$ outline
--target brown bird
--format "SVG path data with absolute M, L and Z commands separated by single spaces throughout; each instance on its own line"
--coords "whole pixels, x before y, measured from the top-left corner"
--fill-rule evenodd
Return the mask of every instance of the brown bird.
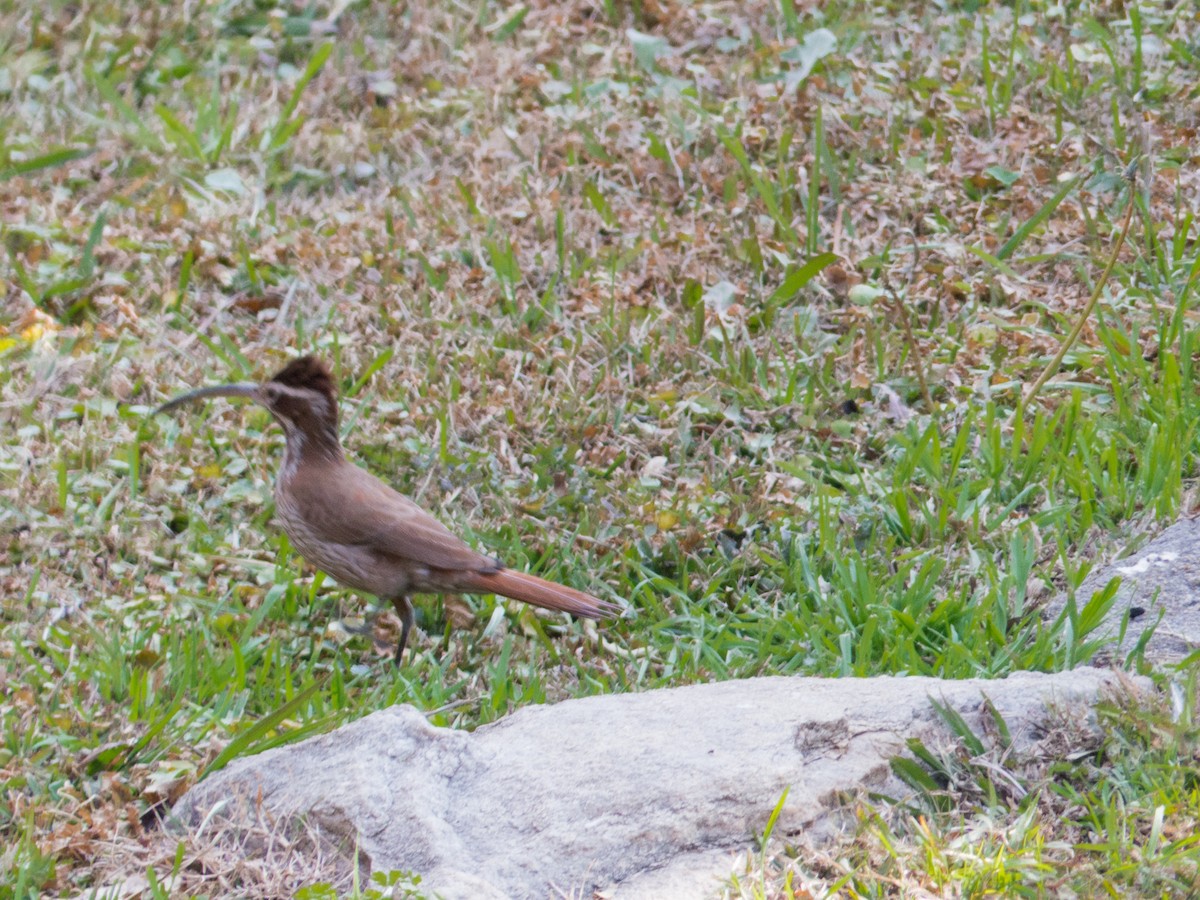
M 167 412 L 193 400 L 219 396 L 247 398 L 265 407 L 284 429 L 286 442 L 282 466 L 275 484 L 276 512 L 292 544 L 307 560 L 343 584 L 391 602 L 403 625 L 394 661 L 398 667 L 414 621 L 411 593 L 491 593 L 594 620 L 617 615 L 620 607 L 574 589 L 510 569 L 470 547 L 412 501 L 345 458 L 339 437 L 337 396 L 329 368 L 311 355 L 294 360 L 267 382 L 217 385 L 187 392 L 160 406 L 154 413 Z

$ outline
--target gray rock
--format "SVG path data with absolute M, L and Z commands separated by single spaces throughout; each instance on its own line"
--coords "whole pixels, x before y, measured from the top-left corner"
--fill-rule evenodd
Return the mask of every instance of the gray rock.
M 946 733 L 929 702 L 931 697 L 952 706 L 976 727 L 983 698 L 990 698 L 1016 735 L 1031 741 L 1053 707 L 1090 704 L 1117 675 L 1090 668 L 1052 675 L 1020 673 L 1003 680 L 946 682 L 927 678 L 820 679 L 775 677 L 689 686 L 640 694 L 610 695 L 526 708 L 472 733 L 433 727 L 411 706 L 382 710 L 326 735 L 238 761 L 191 789 L 174 810 L 184 827 L 199 828 L 214 810 L 237 831 L 239 821 L 303 822 L 373 871 L 413 870 L 423 875 L 422 890 L 448 898 L 543 898 L 549 896 L 640 898 L 704 897 L 718 889 L 737 853 L 751 845 L 786 788 L 791 790 L 774 833 L 785 838 L 818 829 L 841 791 L 887 783 L 890 758 L 903 751 L 906 737 L 944 738 Z
M 1200 648 L 1200 520 L 1182 520 L 1164 531 L 1133 555 L 1090 574 L 1076 592 L 1077 609 L 1082 610 L 1095 593 L 1104 589 L 1113 578 L 1121 578 L 1116 599 L 1099 630 L 1087 638 L 1107 637 L 1115 640 L 1108 650 L 1121 661 L 1149 629 L 1154 629 L 1146 644 L 1146 659 L 1163 664 L 1177 662 Z M 1064 594 L 1047 606 L 1046 615 L 1054 619 L 1065 609 L 1068 599 Z M 1128 612 L 1129 620 L 1124 636 L 1120 636 L 1122 621 Z

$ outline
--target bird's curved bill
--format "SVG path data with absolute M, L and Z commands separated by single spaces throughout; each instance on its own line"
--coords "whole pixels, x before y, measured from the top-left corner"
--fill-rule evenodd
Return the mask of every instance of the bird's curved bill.
M 252 383 L 237 383 L 233 384 L 219 385 L 197 389 L 180 395 L 172 399 L 155 409 L 153 415 L 172 411 L 185 404 L 198 400 L 214 397 L 237 397 L 258 400 L 259 396 L 259 385 Z

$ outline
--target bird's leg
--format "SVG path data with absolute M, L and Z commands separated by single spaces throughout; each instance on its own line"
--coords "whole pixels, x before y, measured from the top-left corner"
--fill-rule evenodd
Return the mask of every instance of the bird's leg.
M 398 643 L 394 659 L 395 666 L 400 667 L 404 650 L 414 622 L 414 611 L 411 603 L 407 597 L 401 596 L 390 598 L 397 614 L 401 618 L 402 628 L 401 635 Z

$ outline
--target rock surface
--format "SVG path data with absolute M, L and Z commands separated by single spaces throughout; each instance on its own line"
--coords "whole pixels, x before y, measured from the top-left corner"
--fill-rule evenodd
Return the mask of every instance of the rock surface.
M 766 678 L 696 685 L 639 694 L 601 696 L 524 709 L 472 733 L 433 727 L 411 706 L 399 706 L 378 712 L 328 734 L 235 762 L 189 791 L 174 810 L 184 827 L 199 828 L 214 808 L 237 829 L 238 816 L 283 822 L 301 819 L 351 856 L 357 844 L 359 865 L 376 871 L 413 870 L 423 875 L 422 890 L 448 898 L 541 898 L 552 896 L 639 898 L 705 897 L 718 890 L 736 853 L 750 846 L 787 787 L 791 789 L 774 833 L 784 837 L 819 828 L 840 791 L 887 785 L 890 758 L 903 751 L 907 737 L 944 741 L 947 732 L 930 705 L 931 697 L 958 710 L 976 728 L 985 696 L 999 709 L 1015 738 L 1031 741 L 1057 708 L 1078 716 L 1117 675 L 1092 668 L 1052 675 L 1020 673 L 998 681 L 884 677 L 864 679 Z
M 1163 664 L 1177 662 L 1200 648 L 1200 520 L 1182 520 L 1161 533 L 1137 552 L 1089 575 L 1075 594 L 1077 607 L 1081 611 L 1095 593 L 1102 591 L 1113 578 L 1121 578 L 1116 599 L 1099 630 L 1088 638 L 1119 636 L 1123 617 L 1129 613 L 1129 624 L 1123 639 L 1114 643 L 1110 649 L 1120 663 L 1149 629 L 1155 629 L 1146 644 L 1146 659 Z M 1062 612 L 1069 600 L 1061 595 L 1046 608 L 1047 615 L 1053 619 Z

